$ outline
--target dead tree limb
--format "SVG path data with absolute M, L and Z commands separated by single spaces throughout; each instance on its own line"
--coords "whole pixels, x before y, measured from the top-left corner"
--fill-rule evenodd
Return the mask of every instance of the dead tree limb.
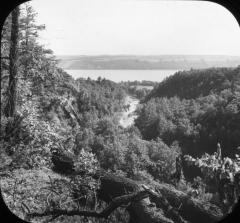
M 176 190 L 172 185 L 156 183 L 150 186 L 154 189 L 154 193 L 150 193 L 150 203 L 145 199 L 139 202 L 132 204 L 128 210 L 130 216 L 134 214 L 134 218 L 138 223 L 157 222 L 170 222 L 168 221 L 180 222 L 187 221 L 196 223 L 209 222 L 215 222 L 224 217 L 220 209 L 220 208 L 208 202 L 204 202 L 200 200 L 191 197 L 183 192 Z M 104 173 L 106 174 L 100 176 L 101 186 L 99 193 L 99 198 L 107 202 L 111 200 L 111 197 L 121 196 L 126 191 L 129 193 L 136 191 L 141 190 L 142 184 L 132 180 L 109 173 Z M 156 207 L 153 206 L 154 203 Z
M 176 207 L 180 207 L 178 211 L 179 215 L 180 215 L 185 219 L 191 222 L 197 223 L 198 222 L 215 222 L 219 220 L 223 217 L 223 214 L 220 208 L 208 202 L 202 201 L 198 199 L 196 199 L 185 193 L 177 190 L 173 187 L 169 185 L 165 184 L 158 184 L 156 187 L 157 191 L 159 191 L 164 198 L 169 202 L 171 206 Z M 157 198 L 156 195 L 155 198 Z
M 58 210 L 46 211 L 43 213 L 30 213 L 31 217 L 38 217 L 50 215 L 54 217 L 62 215 L 71 216 L 76 215 L 88 217 L 107 218 L 114 210 L 123 205 L 127 205 L 126 209 L 129 213 L 130 219 L 129 223 L 200 223 L 205 222 L 212 223 L 221 219 L 223 215 L 218 207 L 206 202 L 192 198 L 188 195 L 182 192 L 177 190 L 171 185 L 156 183 L 152 184 L 149 188 L 140 183 L 124 177 L 114 175 L 114 174 L 102 172 L 94 175 L 95 178 L 100 180 L 101 184 L 98 194 L 99 199 L 109 204 L 107 208 L 100 212 L 92 211 L 83 211 L 75 210 L 71 211 L 65 210 Z
M 76 215 L 80 216 L 89 217 L 103 218 L 107 219 L 114 210 L 123 205 L 125 205 L 129 203 L 130 202 L 135 202 L 143 199 L 149 196 L 147 191 L 139 191 L 141 192 L 136 192 L 128 195 L 124 195 L 119 197 L 114 198 L 107 208 L 100 212 L 92 211 L 69 210 L 65 210 L 59 209 L 49 210 L 42 213 L 32 213 L 28 214 L 28 217 L 32 218 L 33 217 L 54 216 L 59 216 L 63 215 L 70 216 Z

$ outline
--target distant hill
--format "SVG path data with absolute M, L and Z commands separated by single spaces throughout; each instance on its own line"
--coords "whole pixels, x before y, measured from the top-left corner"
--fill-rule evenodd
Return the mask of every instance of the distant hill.
M 192 68 L 197 69 L 202 69 L 212 67 L 235 67 L 240 65 L 240 56 L 222 56 L 200 55 L 161 55 L 157 56 L 153 55 L 146 56 L 142 55 L 100 55 L 98 56 L 57 56 L 58 62 L 58 66 L 64 69 L 71 69 L 75 70 L 82 69 L 169 69 L 184 70 L 188 70 Z
M 212 93 L 219 94 L 221 91 L 229 89 L 229 90 L 233 91 L 240 87 L 240 66 L 236 68 L 213 68 L 197 70 L 182 71 L 178 72 L 162 81 L 158 86 L 153 89 L 147 97 L 146 100 L 153 98 L 160 97 L 168 97 L 168 98 L 176 96 L 183 99 L 194 99 L 201 96 L 206 96 Z
M 184 153 L 198 157 L 205 153 L 212 154 L 216 151 L 216 146 L 219 141 L 221 145 L 223 156 L 234 157 L 240 144 L 240 66 L 233 68 L 224 68 L 194 69 L 187 71 L 180 71 L 169 77 L 160 83 L 141 101 L 141 105 L 137 111 L 137 117 L 135 120 L 135 124 L 140 131 L 144 139 L 149 140 L 156 140 L 159 138 L 168 145 L 173 145 L 176 141 Z

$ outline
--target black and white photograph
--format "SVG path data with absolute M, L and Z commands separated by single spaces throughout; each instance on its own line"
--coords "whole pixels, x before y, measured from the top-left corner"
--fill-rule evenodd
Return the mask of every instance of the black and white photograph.
M 17 217 L 27 222 L 42 223 L 208 223 L 219 222 L 232 213 L 238 202 L 240 195 L 240 27 L 238 21 L 228 9 L 221 5 L 210 1 L 186 0 L 179 1 L 163 0 L 31 0 L 15 7 L 6 18 L 1 31 L 0 100 L 0 177 L 1 196 L 7 208 Z

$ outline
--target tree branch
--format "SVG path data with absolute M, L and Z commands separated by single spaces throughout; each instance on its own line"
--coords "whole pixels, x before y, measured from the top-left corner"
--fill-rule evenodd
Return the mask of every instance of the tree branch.
M 108 218 L 109 215 L 120 206 L 127 206 L 126 211 L 128 211 L 131 223 L 193 223 L 191 222 L 198 223 L 207 222 L 212 223 L 221 219 L 223 215 L 221 211 L 218 207 L 207 202 L 191 198 L 186 194 L 167 184 L 152 183 L 147 186 L 133 180 L 110 173 L 107 173 L 103 171 L 99 171 L 93 175 L 94 179 L 98 179 L 101 181 L 101 185 L 98 191 L 98 198 L 103 201 L 109 204 L 105 209 L 99 212 L 93 210 L 89 211 L 69 210 L 64 210 L 58 207 L 50 209 L 48 209 L 42 213 L 30 213 L 25 216 L 28 218 L 50 216 L 50 220 L 62 216 L 72 216 L 76 215 L 80 216 L 100 218 Z

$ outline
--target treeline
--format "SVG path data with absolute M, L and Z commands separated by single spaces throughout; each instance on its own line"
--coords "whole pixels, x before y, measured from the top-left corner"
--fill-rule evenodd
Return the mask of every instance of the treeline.
M 212 153 L 216 150 L 216 146 L 219 141 L 222 146 L 224 156 L 233 156 L 236 148 L 240 145 L 239 117 L 240 101 L 240 93 L 239 89 L 240 85 L 240 78 L 239 67 L 235 68 L 216 68 L 204 70 L 194 70 L 176 73 L 159 84 L 146 98 L 138 112 L 138 117 L 135 122 L 140 131 L 145 139 L 150 140 L 159 137 L 167 144 L 170 145 L 177 141 L 180 145 L 183 151 L 190 154 L 199 156 L 205 152 Z
M 136 80 L 134 81 L 122 81 L 121 84 L 129 86 L 155 86 L 159 83 L 158 82 L 145 80 L 140 81 Z
M 145 98 L 151 91 L 152 89 L 158 85 L 158 82 L 144 80 L 140 81 L 135 80 L 137 81 L 122 81 L 120 84 L 125 90 L 129 94 L 134 96 L 141 100 Z
M 240 67 L 235 68 L 213 68 L 197 70 L 192 69 L 188 71 L 180 71 L 162 81 L 157 88 L 154 89 L 148 97 L 147 100 L 151 98 L 158 97 L 172 97 L 176 96 L 182 99 L 194 99 L 201 96 L 207 96 L 211 94 L 218 94 L 224 90 L 229 90 L 233 92 L 239 90 L 240 80 Z

